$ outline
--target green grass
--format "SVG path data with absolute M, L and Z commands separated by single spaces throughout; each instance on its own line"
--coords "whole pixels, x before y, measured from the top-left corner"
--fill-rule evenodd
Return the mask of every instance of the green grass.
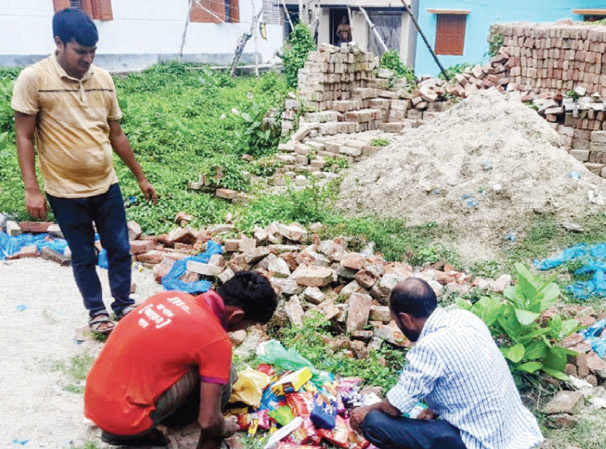
M 389 145 L 391 142 L 390 140 L 379 138 L 375 138 L 370 141 L 370 145 L 372 146 L 376 146 L 381 147 Z
M 592 411 L 586 410 L 580 414 L 575 415 L 579 420 L 578 424 L 571 429 L 544 429 L 544 435 L 545 437 L 558 442 L 551 449 L 567 449 L 569 444 L 582 449 L 596 449 L 603 448 L 606 440 L 606 427 L 603 425 L 606 420 L 606 410 L 601 409 Z
M 94 357 L 88 354 L 79 354 L 66 361 L 60 361 L 55 363 L 52 367 L 52 371 L 60 371 L 64 373 L 68 381 L 68 382 L 63 388 L 67 391 L 78 394 L 83 394 L 84 390 L 84 383 L 91 367 L 94 362 Z
M 116 156 L 115 165 L 125 199 L 132 197 L 136 199 L 127 210 L 128 219 L 138 221 L 146 234 L 158 234 L 169 231 L 174 225 L 173 220 L 178 211 L 187 211 L 194 216 L 193 227 L 221 221 L 230 209 L 229 204 L 208 194 L 187 190 L 188 182 L 197 181 L 201 173 L 213 174 L 217 166 L 222 166 L 224 174 L 220 186 L 247 191 L 250 179 L 243 172 L 269 172 L 266 166 L 244 162 L 240 156 L 246 153 L 261 157 L 276 150 L 278 140 L 273 131 L 268 134 L 260 121 L 268 110 L 281 107 L 287 90 L 284 78 L 271 72 L 259 77 L 231 78 L 221 73 L 208 70 L 189 70 L 187 65 L 170 63 L 156 66 L 144 72 L 115 80 L 123 116 L 122 125 L 145 172 L 162 199 L 156 207 L 146 204 L 140 192 L 136 181 L 126 166 Z M 9 86 L 16 74 L 16 70 L 0 71 L 0 212 L 11 214 L 21 221 L 28 218 L 25 211 L 23 187 L 16 155 L 12 114 L 9 104 L 12 90 Z
M 385 391 L 394 385 L 398 378 L 397 374 L 402 368 L 404 362 L 405 350 L 387 348 L 385 343 L 379 351 L 372 351 L 367 358 L 361 359 L 352 358 L 345 350 L 332 350 L 327 346 L 326 341 L 334 338 L 334 335 L 343 334 L 342 330 L 331 327 L 331 323 L 318 314 L 314 316 L 307 317 L 302 327 L 282 327 L 270 329 L 270 335 L 280 341 L 286 349 L 294 348 L 304 357 L 308 359 L 316 369 L 323 370 L 332 374 L 345 377 L 350 376 L 359 376 L 367 385 L 380 386 Z

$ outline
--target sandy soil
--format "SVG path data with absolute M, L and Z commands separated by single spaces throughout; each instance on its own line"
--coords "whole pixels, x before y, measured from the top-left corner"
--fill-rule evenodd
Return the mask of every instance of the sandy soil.
M 78 330 L 87 325 L 87 315 L 69 267 L 62 267 L 52 262 L 39 259 L 0 262 L 0 308 L 3 324 L 0 328 L 0 365 L 2 374 L 0 384 L 0 448 L 59 448 L 82 447 L 88 442 L 95 442 L 98 447 L 107 447 L 99 441 L 100 431 L 83 420 L 83 394 L 66 391 L 68 387 L 74 385 L 74 379 L 60 366 L 69 366 L 72 358 L 79 355 L 96 355 L 103 345 L 99 342 L 90 340 L 78 343 L 75 337 L 83 333 Z M 133 279 L 137 286 L 136 298 L 140 300 L 161 290 L 161 286 L 155 283 L 149 270 L 133 270 Z M 99 269 L 107 305 L 110 297 L 106 270 Z
M 455 232 L 454 242 L 450 242 L 466 260 L 493 259 L 510 235 L 520 237 L 529 218 L 537 214 L 554 214 L 562 222 L 573 222 L 587 214 L 603 212 L 606 195 L 606 181 L 590 172 L 560 146 L 560 138 L 544 119 L 517 99 L 504 96 L 495 91 L 483 91 L 460 103 L 418 128 L 406 133 L 376 155 L 352 167 L 341 185 L 341 199 L 339 207 L 354 215 L 376 214 L 380 216 L 406 218 L 410 226 L 433 222 L 451 225 Z

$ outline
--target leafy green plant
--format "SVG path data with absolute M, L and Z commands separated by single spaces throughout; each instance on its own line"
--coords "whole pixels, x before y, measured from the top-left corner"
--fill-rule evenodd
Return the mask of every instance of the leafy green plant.
M 4 134 L 4 140 L 7 140 L 14 135 L 14 112 L 10 105 L 13 87 L 14 84 L 12 80 L 0 78 L 0 149 L 5 148 L 7 143 L 2 144 L 2 135 Z
M 206 179 L 209 186 L 215 188 L 223 187 L 239 191 L 245 191 L 249 189 L 250 185 L 250 178 L 245 170 L 246 164 L 238 155 L 221 155 L 215 157 L 203 160 L 200 167 L 201 173 Z
M 498 33 L 491 35 L 489 39 L 489 44 L 488 55 L 491 57 L 495 57 L 504 43 L 504 35 L 501 33 Z
M 307 59 L 309 52 L 313 51 L 317 48 L 311 30 L 304 22 L 298 22 L 295 26 L 289 38 L 288 45 L 285 49 L 284 53 L 282 57 L 284 68 L 284 72 L 286 76 L 288 86 L 292 88 L 296 88 L 298 84 L 298 72 L 304 65 Z
M 399 53 L 395 50 L 387 51 L 381 56 L 379 66 L 393 71 L 396 78 L 406 78 L 409 87 L 413 88 L 416 86 L 416 77 L 413 69 L 409 67 L 401 61 Z
M 256 157 L 267 154 L 275 151 L 279 142 L 281 131 L 281 123 L 279 119 L 277 111 L 269 112 L 262 106 L 255 103 L 248 112 L 242 112 L 239 116 L 243 122 L 244 130 L 241 132 L 237 131 L 236 135 L 240 142 L 241 151 Z
M 473 64 L 465 62 L 464 63 L 460 63 L 449 67 L 445 70 L 450 80 L 453 80 L 456 75 L 464 73 L 467 68 L 474 67 L 474 64 Z M 441 79 L 445 79 L 444 75 L 441 73 L 437 76 Z
M 534 275 L 522 264 L 518 263 L 516 267 L 517 273 L 517 284 L 506 289 L 503 295 L 506 301 L 497 296 L 485 296 L 470 307 L 464 300 L 457 301 L 458 306 L 472 311 L 484 321 L 498 341 L 504 342 L 500 349 L 507 360 L 516 380 L 520 385 L 523 376 L 537 374 L 541 371 L 557 379 L 564 380 L 569 379 L 564 372 L 568 355 L 575 356 L 575 352 L 558 346 L 557 343 L 567 336 L 579 329 L 579 323 L 575 320 L 564 320 L 557 314 L 547 321 L 540 321 L 541 313 L 553 305 L 560 295 L 559 287 L 551 279 L 546 281 Z
M 331 171 L 334 165 L 335 166 L 336 166 L 338 170 L 344 169 L 349 167 L 350 164 L 348 163 L 346 159 L 338 157 L 325 157 L 325 160 L 326 164 L 323 170 L 326 171 Z
M 391 141 L 386 139 L 380 138 L 374 138 L 370 141 L 370 145 L 373 146 L 381 147 L 389 145 L 391 142 Z

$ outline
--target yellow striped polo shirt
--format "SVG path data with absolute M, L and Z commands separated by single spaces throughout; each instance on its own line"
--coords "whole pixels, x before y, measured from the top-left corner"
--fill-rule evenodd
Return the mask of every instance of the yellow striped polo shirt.
M 35 140 L 46 192 L 54 196 L 66 198 L 88 197 L 104 193 L 118 180 L 114 170 L 108 120 L 119 120 L 122 116 L 118 103 L 113 80 L 107 71 L 93 65 L 81 80 L 68 75 L 58 62 L 56 56 L 52 55 L 24 69 L 15 82 L 11 106 L 17 112 L 37 116 Z

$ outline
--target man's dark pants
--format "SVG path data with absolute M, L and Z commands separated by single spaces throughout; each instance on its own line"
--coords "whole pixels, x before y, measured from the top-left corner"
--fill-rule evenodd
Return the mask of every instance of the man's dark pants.
M 200 403 L 200 389 L 201 385 L 198 367 L 193 367 L 190 371 L 163 393 L 155 402 L 155 410 L 149 415 L 154 425 L 149 429 L 136 435 L 127 436 L 123 435 L 117 435 L 103 431 L 102 438 L 106 443 L 117 445 L 127 445 L 131 441 L 141 437 L 154 430 L 157 425 L 161 424 L 173 428 L 179 428 L 195 422 L 199 415 Z M 232 365 L 229 382 L 223 386 L 221 405 L 222 411 L 226 408 L 232 392 L 232 386 L 238 377 L 235 369 Z
M 379 411 L 372 411 L 366 417 L 361 426 L 364 437 L 379 449 L 466 449 L 461 439 L 459 430 L 444 420 L 420 420 L 401 417 L 395 418 Z
M 121 312 L 125 307 L 135 302 L 129 297 L 131 284 L 131 257 L 123 198 L 118 184 L 113 184 L 106 193 L 90 197 L 80 198 L 61 198 L 46 194 L 58 223 L 71 251 L 71 261 L 75 280 L 83 298 L 85 307 L 91 316 L 106 310 L 102 298 L 102 288 L 96 269 L 98 257 L 94 245 L 94 221 L 103 247 L 107 251 L 109 284 L 114 301 L 111 306 L 115 313 Z

